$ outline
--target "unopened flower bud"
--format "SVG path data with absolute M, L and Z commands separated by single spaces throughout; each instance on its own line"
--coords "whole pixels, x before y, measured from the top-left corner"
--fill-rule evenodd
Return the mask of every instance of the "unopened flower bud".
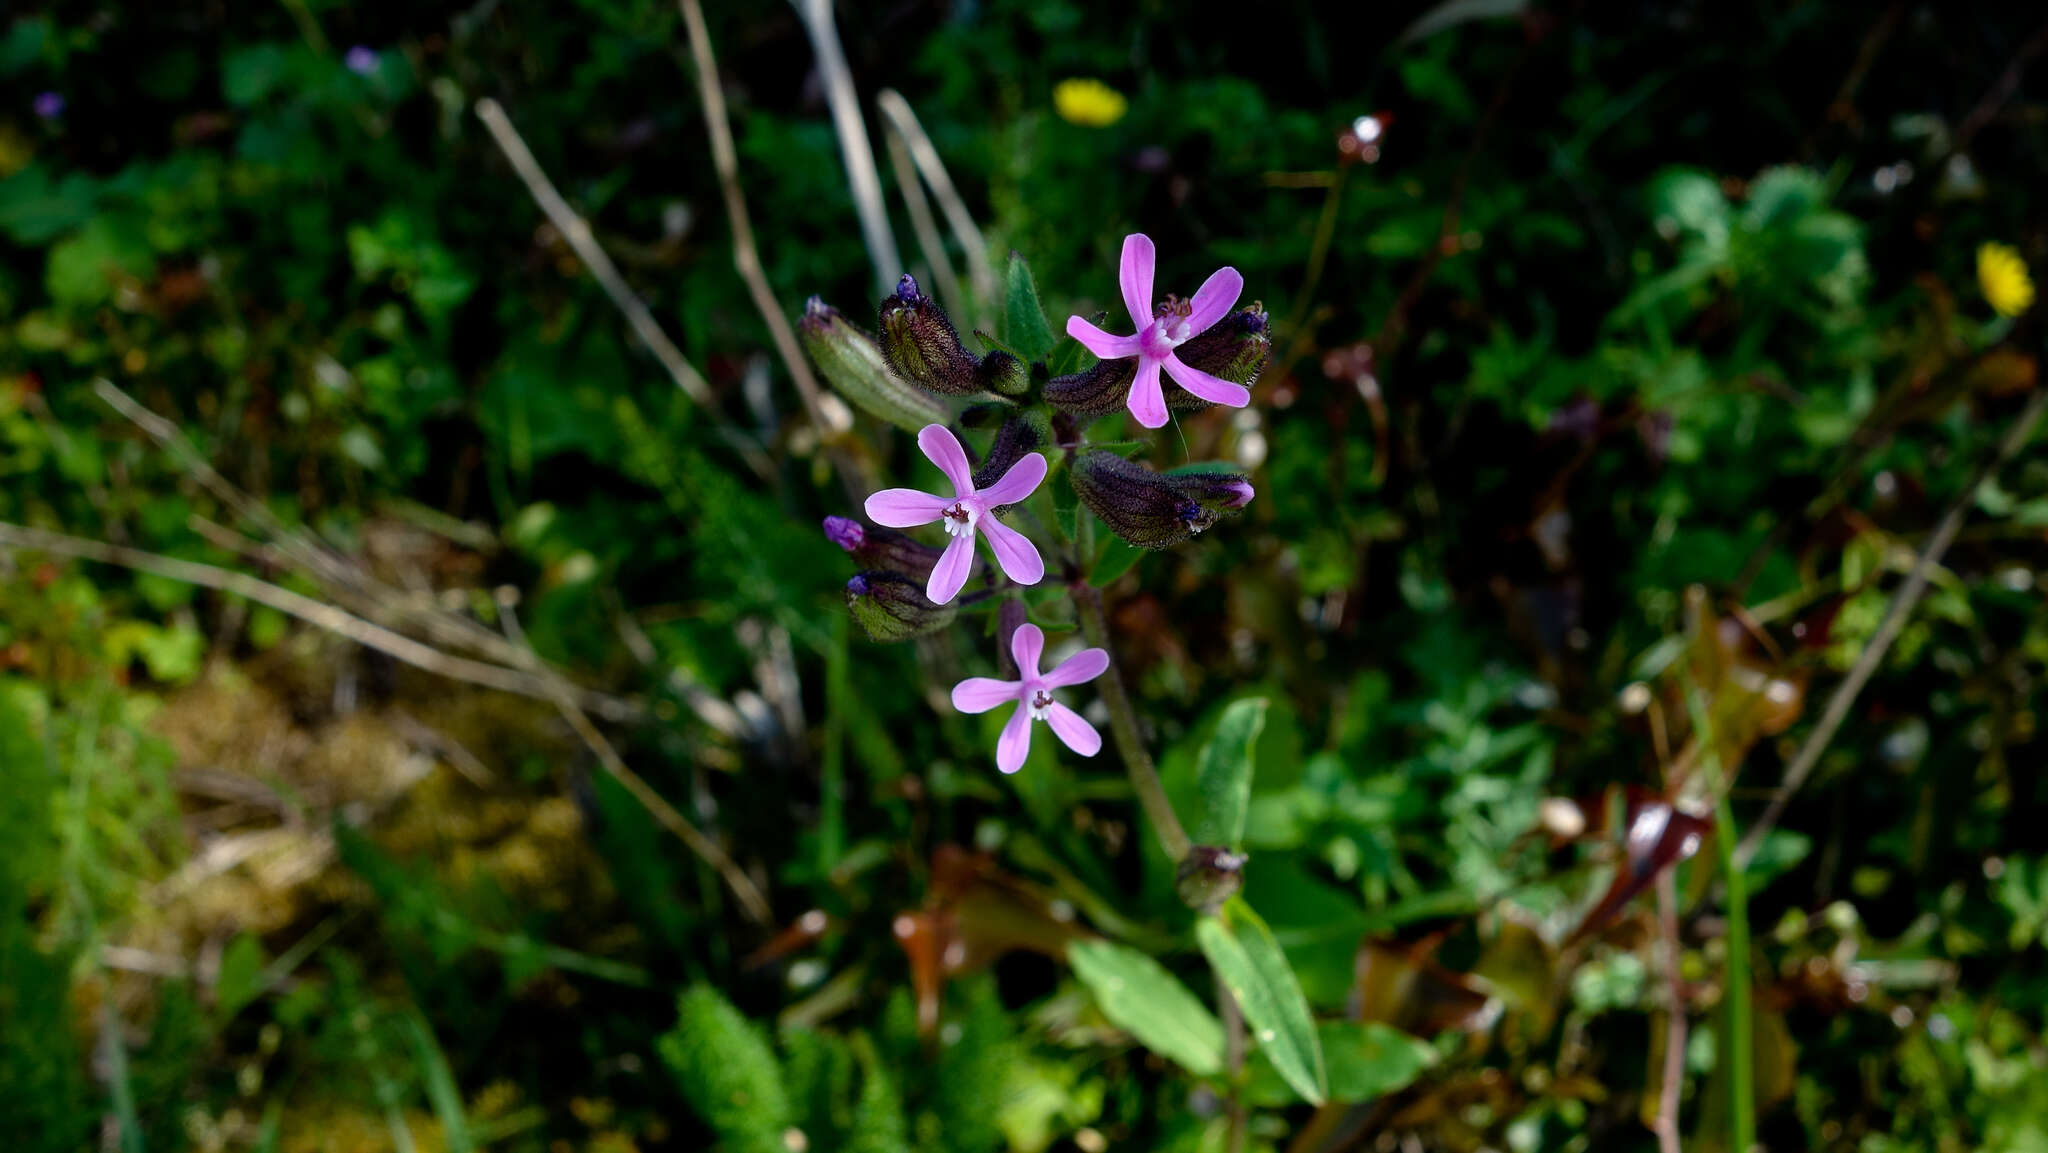
M 1245 475 L 1214 466 L 1200 466 L 1163 474 L 1106 450 L 1093 450 L 1076 459 L 1070 478 L 1079 499 L 1121 539 L 1140 548 L 1161 549 L 1180 544 L 1214 524 L 1222 516 L 1233 514 L 1251 500 L 1252 489 Z
M 835 516 L 827 516 L 823 522 L 823 528 L 828 539 L 846 551 L 854 554 L 865 544 L 866 532 L 864 526 L 850 518 Z
M 844 550 L 865 569 L 885 571 L 910 578 L 922 586 L 942 554 L 941 550 L 922 543 L 902 533 L 886 528 L 868 526 L 850 518 L 831 516 L 824 519 L 823 526 L 826 537 Z
M 1205 508 L 1219 514 L 1233 513 L 1247 506 L 1256 494 L 1245 473 L 1228 466 L 1215 464 L 1195 464 L 1172 469 L 1163 475 L 1181 486 L 1183 492 Z
M 846 602 L 855 621 L 871 639 L 880 642 L 895 642 L 934 632 L 949 626 L 957 615 L 953 607 L 935 605 L 927 597 L 922 583 L 892 572 L 870 571 L 857 574 L 846 583 Z
M 1016 404 L 1000 401 L 971 404 L 960 413 L 957 422 L 963 428 L 977 430 L 997 427 L 1018 411 Z
M 1176 889 L 1183 902 L 1189 907 L 1203 914 L 1214 914 L 1241 889 L 1243 882 L 1243 868 L 1248 860 L 1248 855 L 1213 846 L 1192 846 L 1177 868 Z
M 983 462 L 975 470 L 972 478 L 978 490 L 989 488 L 1026 454 L 1050 443 L 1050 427 L 1042 411 L 1025 411 L 1011 416 L 999 429 Z
M 949 317 L 937 303 L 920 292 L 913 277 L 905 274 L 895 291 L 880 306 L 881 349 L 889 367 L 904 381 L 944 395 L 974 395 L 989 386 L 980 377 L 980 362 L 965 349 Z
M 1029 391 L 1031 377 L 1030 368 L 1011 353 L 999 349 L 989 352 L 977 368 L 977 377 L 983 389 L 1003 396 L 1014 397 L 1021 396 Z
M 1220 378 L 1250 387 L 1267 364 L 1272 350 L 1269 319 L 1262 306 L 1255 304 L 1231 314 L 1177 348 L 1175 353 L 1185 364 Z M 1182 389 L 1167 389 L 1169 408 L 1188 411 L 1209 407 L 1209 403 Z
M 1043 394 L 1045 400 L 1056 408 L 1074 415 L 1091 418 L 1105 416 L 1125 408 L 1137 365 L 1136 356 L 1100 361 L 1081 372 L 1054 378 L 1046 384 Z
M 874 338 L 815 295 L 808 301 L 799 325 L 799 338 L 810 358 L 839 395 L 870 414 L 898 428 L 914 432 L 931 423 L 943 423 L 947 418 L 945 408 L 930 395 L 911 386 L 892 372 Z

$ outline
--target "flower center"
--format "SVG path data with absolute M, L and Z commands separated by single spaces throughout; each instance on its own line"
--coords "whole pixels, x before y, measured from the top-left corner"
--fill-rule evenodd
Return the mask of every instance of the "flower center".
M 1031 718 L 1035 720 L 1046 720 L 1050 709 L 1054 702 L 1048 690 L 1041 688 L 1033 690 L 1029 705 Z
M 941 518 L 945 531 L 952 537 L 972 536 L 981 511 L 969 502 L 962 500 L 942 511 Z
M 1162 357 L 1195 334 L 1190 331 L 1191 302 L 1170 295 L 1158 306 L 1155 320 L 1141 334 L 1141 348 L 1144 353 L 1156 357 Z

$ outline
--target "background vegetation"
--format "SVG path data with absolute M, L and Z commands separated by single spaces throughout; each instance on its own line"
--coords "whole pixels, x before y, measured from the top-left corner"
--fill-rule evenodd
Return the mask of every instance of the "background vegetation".
M 1022 251 L 1053 319 L 1114 305 L 1114 254 L 1129 230 L 1158 241 L 1163 291 L 1232 263 L 1275 319 L 1275 355 L 1247 411 L 1191 414 L 1157 440 L 1156 463 L 1234 459 L 1259 491 L 1246 516 L 1136 565 L 1107 589 L 1113 647 L 1173 796 L 1192 803 L 1197 760 L 1231 703 L 1263 698 L 1244 878 L 1320 1019 L 1333 1099 L 1305 1105 L 1255 1050 L 1242 1074 L 1197 1075 L 1131 1038 L 1099 940 L 1149 953 L 1212 1005 L 1185 909 L 1115 761 L 1037 751 L 1015 778 L 993 772 L 990 731 L 943 706 L 944 688 L 989 660 L 980 629 L 884 647 L 850 629 L 841 590 L 854 565 L 817 530 L 875 478 L 912 483 L 910 439 L 830 398 L 809 407 L 736 266 L 689 35 L 666 0 L 386 5 L 161 3 L 16 7 L 0 27 L 0 1123 L 9 1150 L 1223 1150 L 1241 1110 L 1250 1149 L 1729 1149 L 1747 1135 L 1774 1149 L 2048 1149 L 2048 847 L 2039 720 L 2048 688 L 2048 462 L 2025 438 L 2040 408 L 2038 315 L 1978 264 L 1987 241 L 2048 257 L 2039 13 L 1925 4 L 1104 5 L 1032 0 L 841 5 L 838 23 L 908 270 L 939 284 L 873 111 L 884 88 L 913 107 L 989 249 L 970 254 L 941 215 L 948 264 Z M 765 281 L 785 322 L 816 292 L 862 321 L 893 277 L 864 243 L 811 40 L 794 6 L 717 4 L 706 15 Z M 474 111 L 493 98 L 703 382 L 700 404 L 648 354 Z M 1064 110 L 1057 83 L 1102 79 L 1128 107 Z M 958 319 L 992 326 L 1001 302 L 981 296 Z

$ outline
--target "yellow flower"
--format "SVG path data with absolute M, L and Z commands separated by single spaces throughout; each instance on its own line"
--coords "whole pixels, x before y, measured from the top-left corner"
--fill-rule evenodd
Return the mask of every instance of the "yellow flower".
M 1981 291 L 1996 312 L 2003 316 L 2014 317 L 2027 310 L 2034 301 L 2034 288 L 2026 263 L 2012 246 L 1998 243 L 1985 243 L 1977 251 L 1977 273 Z
M 1074 124 L 1091 127 L 1109 126 L 1122 118 L 1128 106 L 1124 96 L 1100 80 L 1093 78 L 1071 78 L 1058 83 L 1053 93 L 1055 109 L 1060 117 Z

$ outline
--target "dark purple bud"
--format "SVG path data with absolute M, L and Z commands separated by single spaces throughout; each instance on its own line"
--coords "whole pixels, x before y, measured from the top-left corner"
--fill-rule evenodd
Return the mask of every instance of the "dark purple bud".
M 344 63 L 348 70 L 360 76 L 369 76 L 377 70 L 379 61 L 377 52 L 364 45 L 356 45 L 349 49 L 344 58 Z
M 842 548 L 864 569 L 901 575 L 922 584 L 927 581 L 933 568 L 942 554 L 942 550 L 922 543 L 902 533 L 886 528 L 867 525 L 848 517 L 830 516 L 823 521 L 825 535 L 835 544 Z
M 1212 846 L 1192 846 L 1178 865 L 1176 877 L 1176 891 L 1187 906 L 1203 914 L 1214 914 L 1243 887 L 1243 866 L 1249 861 L 1247 855 Z
M 1137 357 L 1101 361 L 1081 372 L 1055 378 L 1048 382 L 1043 392 L 1046 401 L 1062 411 L 1084 418 L 1095 418 L 1112 414 L 1125 408 L 1137 365 Z
M 808 300 L 797 330 L 805 351 L 837 393 L 858 408 L 898 428 L 914 432 L 931 423 L 943 423 L 947 418 L 945 408 L 928 394 L 912 387 L 892 372 L 874 338 L 815 295 Z
M 999 349 L 990 352 L 984 357 L 977 369 L 978 380 L 985 390 L 1004 396 L 1021 396 L 1029 391 L 1031 377 L 1030 368 L 1012 354 Z
M 1119 537 L 1138 548 L 1159 549 L 1175 546 L 1201 533 L 1223 516 L 1233 515 L 1251 499 L 1252 489 L 1245 474 L 1216 466 L 1197 466 L 1163 474 L 1106 450 L 1092 450 L 1075 459 L 1070 477 L 1079 499 Z
M 1272 345 L 1267 315 L 1261 305 L 1254 304 L 1227 316 L 1209 329 L 1184 342 L 1175 353 L 1186 364 L 1231 382 L 1251 386 L 1270 359 Z M 1209 403 L 1181 389 L 1170 387 L 1166 390 L 1170 409 L 1189 411 L 1209 407 Z
M 61 117 L 66 107 L 66 101 L 63 95 L 54 91 L 45 91 L 34 97 L 33 110 L 36 116 L 44 120 L 55 120 Z
M 918 292 L 916 282 L 906 274 L 896 292 L 883 301 L 880 310 L 881 349 L 887 364 L 902 380 L 940 394 L 962 396 L 983 392 L 987 386 L 981 377 L 980 362 L 965 349 L 949 317 L 936 302 Z
M 1244 473 L 1228 466 L 1204 463 L 1184 466 L 1169 471 L 1162 475 L 1179 486 L 1183 494 L 1206 510 L 1219 514 L 1228 514 L 1243 509 L 1253 498 L 1256 492 Z
M 832 542 L 848 552 L 858 552 L 865 542 L 866 532 L 860 523 L 849 518 L 836 516 L 824 517 L 823 526 L 825 534 Z
M 1050 442 L 1050 428 L 1042 412 L 1028 411 L 1010 417 L 1000 428 L 992 442 L 987 456 L 971 476 L 978 490 L 991 486 L 1028 453 L 1038 449 Z
M 871 639 L 880 642 L 901 641 L 940 630 L 951 624 L 956 616 L 955 607 L 934 605 L 926 596 L 923 583 L 889 572 L 874 571 L 857 574 L 846 585 L 846 602 L 853 619 Z

